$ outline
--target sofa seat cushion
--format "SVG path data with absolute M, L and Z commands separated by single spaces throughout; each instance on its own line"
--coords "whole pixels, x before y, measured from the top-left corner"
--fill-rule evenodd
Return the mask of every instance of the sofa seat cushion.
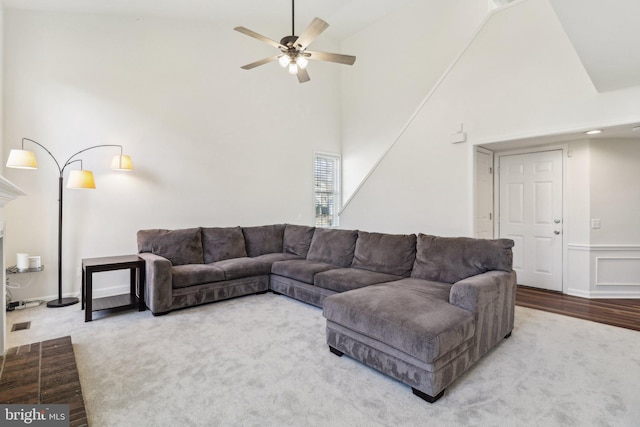
M 319 273 L 314 276 L 314 285 L 321 288 L 332 290 L 336 292 L 344 292 L 350 290 L 387 282 L 398 280 L 402 278 L 401 276 L 375 272 L 356 268 L 340 268 Z
M 323 314 L 329 321 L 386 344 L 426 363 L 431 363 L 473 338 L 475 331 L 475 318 L 471 312 L 452 305 L 441 298 L 433 295 L 428 290 L 430 284 L 406 283 L 393 282 L 358 289 L 330 296 L 325 299 L 323 305 Z
M 271 254 L 266 254 L 255 257 L 253 259 L 269 263 L 271 264 L 277 261 L 296 260 L 300 260 L 304 259 L 303 257 L 289 253 L 269 253 Z
M 315 262 L 307 260 L 289 260 L 285 261 L 274 262 L 271 269 L 271 273 L 313 285 L 314 281 L 314 276 L 318 273 L 339 268 L 339 267 L 330 264 L 319 262 Z
M 231 280 L 254 276 L 267 275 L 270 273 L 271 265 L 270 263 L 246 257 L 243 258 L 237 258 L 219 261 L 208 265 L 210 265 L 218 268 L 224 272 L 225 280 Z
M 355 249 L 353 261 L 351 266 L 354 267 L 372 271 L 406 277 L 410 276 L 415 259 L 416 249 L 416 234 L 407 235 L 395 234 L 372 233 L 359 231 Z
M 403 278 L 393 283 L 396 286 L 401 286 L 405 289 L 410 289 L 414 292 L 419 293 L 423 296 L 441 300 L 446 302 L 450 302 L 450 293 L 453 285 L 447 283 L 437 282 L 414 278 Z
M 172 286 L 174 289 L 221 281 L 225 281 L 225 275 L 223 270 L 214 266 L 203 264 L 186 264 L 188 265 L 172 266 Z

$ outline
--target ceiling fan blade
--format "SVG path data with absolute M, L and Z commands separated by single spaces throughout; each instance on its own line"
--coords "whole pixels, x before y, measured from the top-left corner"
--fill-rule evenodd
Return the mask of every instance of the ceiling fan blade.
M 328 28 L 329 24 L 319 18 L 314 18 L 313 20 L 296 41 L 295 45 L 299 50 L 303 50 L 310 44 L 324 31 Z
M 301 67 L 298 71 L 297 75 L 299 83 L 304 83 L 310 81 L 310 78 L 308 73 L 306 69 L 301 69 Z
M 287 48 L 279 43 L 253 31 L 241 26 L 233 28 L 237 31 L 251 37 L 280 49 L 286 50 Z
M 262 59 L 258 61 L 245 65 L 241 67 L 242 69 L 249 70 L 254 68 L 265 64 L 271 62 L 278 60 L 278 58 L 282 55 L 276 55 L 271 57 Z
M 310 58 L 309 59 L 332 62 L 337 63 L 348 65 L 354 65 L 356 58 L 355 56 L 324 52 L 308 51 L 308 50 L 303 53 Z

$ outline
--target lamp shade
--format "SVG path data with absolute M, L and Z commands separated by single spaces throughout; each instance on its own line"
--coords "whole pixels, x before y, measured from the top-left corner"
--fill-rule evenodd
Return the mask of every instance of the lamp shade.
M 114 170 L 125 171 L 129 171 L 133 170 L 132 162 L 130 156 L 126 155 L 117 155 L 112 158 L 111 169 Z
M 72 170 L 69 175 L 67 184 L 67 188 L 78 189 L 96 189 L 93 173 L 87 170 Z
M 38 167 L 36 158 L 34 152 L 26 150 L 11 149 L 9 156 L 6 166 L 11 168 L 28 169 L 37 169 Z

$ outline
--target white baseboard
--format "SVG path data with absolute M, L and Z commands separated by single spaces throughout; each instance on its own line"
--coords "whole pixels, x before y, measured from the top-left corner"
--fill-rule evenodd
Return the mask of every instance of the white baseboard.
M 592 299 L 640 299 L 640 292 L 636 291 L 586 291 L 578 289 L 568 289 L 566 293 L 568 295 Z
M 112 287 L 93 289 L 93 298 L 99 298 L 123 294 L 128 294 L 130 290 L 130 285 L 118 285 Z M 46 302 L 54 300 L 58 298 L 58 294 L 53 294 L 55 295 L 51 295 L 29 298 L 19 300 L 27 303 L 31 302 L 42 301 Z M 73 297 L 81 298 L 81 292 L 67 292 L 62 294 L 62 298 Z

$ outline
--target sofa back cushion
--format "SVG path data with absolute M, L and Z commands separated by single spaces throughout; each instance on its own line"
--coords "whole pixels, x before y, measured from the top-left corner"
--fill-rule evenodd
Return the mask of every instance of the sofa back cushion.
M 286 224 L 285 226 L 283 240 L 283 253 L 293 254 L 305 258 L 307 255 L 315 229 L 314 227 Z
M 446 283 L 454 283 L 465 278 L 493 270 L 511 271 L 513 259 L 512 248 L 514 244 L 513 240 L 507 239 L 499 239 L 493 240 L 462 237 L 450 238 L 419 234 L 417 240 L 416 257 L 411 277 Z
M 137 234 L 138 252 L 147 252 L 161 256 L 170 260 L 173 265 L 198 264 L 203 264 L 203 249 L 200 228 L 191 228 L 187 229 L 171 230 L 158 229 L 140 230 Z
M 246 251 L 249 257 L 254 257 L 270 253 L 283 253 L 283 237 L 285 227 L 283 223 L 278 225 L 273 225 L 250 227 L 243 227 L 242 231 L 244 235 Z
M 210 228 L 202 228 L 202 236 L 204 256 L 204 263 L 208 264 L 219 261 L 228 259 L 246 257 L 247 253 L 245 247 L 245 239 L 241 227 L 226 227 L 224 228 L 216 227 Z
M 356 243 L 352 267 L 377 272 L 391 274 L 406 277 L 410 276 L 415 259 L 416 249 L 416 235 L 399 235 L 376 233 L 372 233 L 359 231 Z
M 345 230 L 317 228 L 314 233 L 307 256 L 307 259 L 314 262 L 321 262 L 330 264 L 341 267 L 350 267 L 352 263 L 358 232 L 354 230 Z

